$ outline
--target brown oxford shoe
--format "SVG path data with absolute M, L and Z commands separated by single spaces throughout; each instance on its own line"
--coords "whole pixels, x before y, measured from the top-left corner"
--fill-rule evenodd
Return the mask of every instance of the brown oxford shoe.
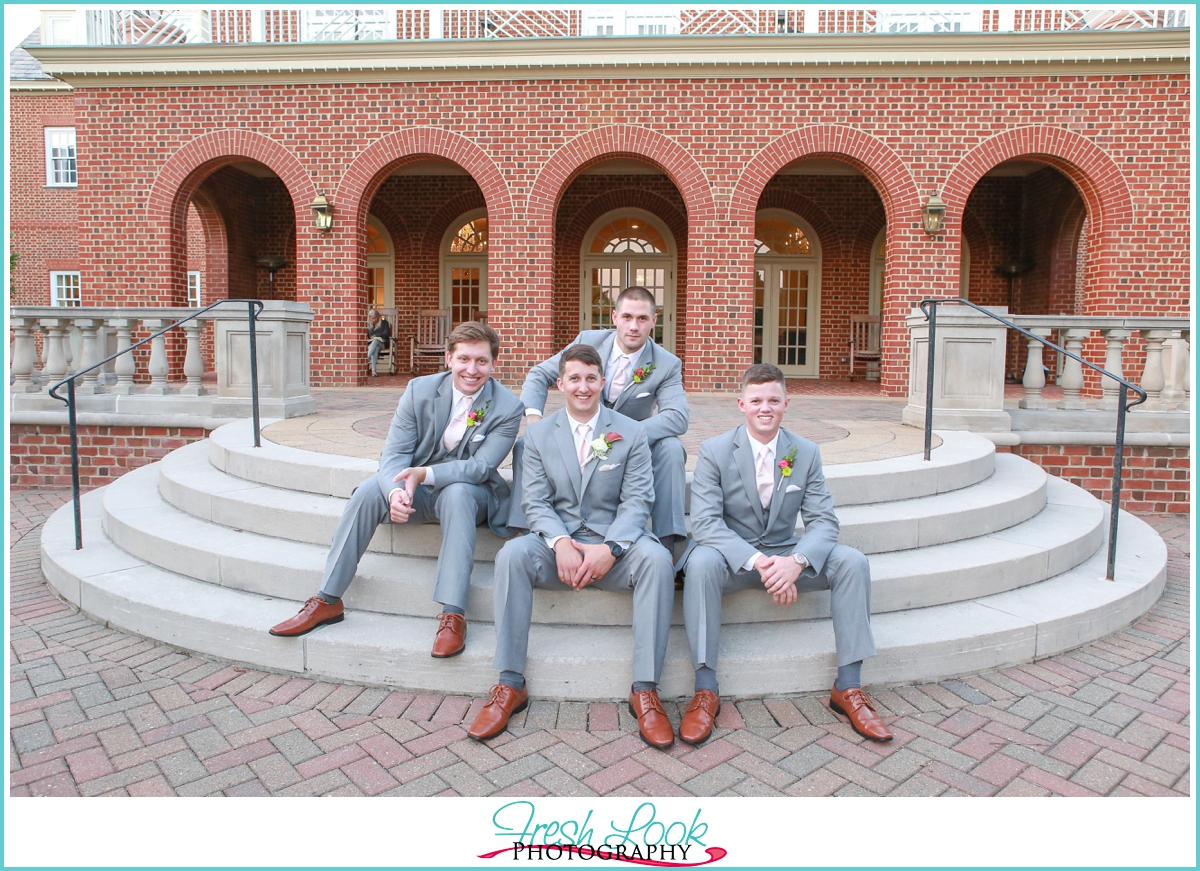
M 830 704 L 831 709 L 848 718 L 854 731 L 868 739 L 881 742 L 892 741 L 893 735 L 875 711 L 870 698 L 861 688 L 851 688 L 842 693 L 835 686 L 831 691 Z
M 297 615 L 269 629 L 271 635 L 290 637 L 303 635 L 322 625 L 338 623 L 344 619 L 344 608 L 341 601 L 332 604 L 327 603 L 317 595 L 308 599 Z
M 466 623 L 465 616 L 452 613 L 443 613 L 440 618 L 439 624 L 432 650 L 431 656 L 437 658 L 451 657 L 463 652 L 465 645 L 465 639 Z
M 695 694 L 681 721 L 679 736 L 682 741 L 696 746 L 709 738 L 714 727 L 716 718 L 720 712 L 721 702 L 716 693 L 708 690 L 699 690 Z
M 647 744 L 659 748 L 669 748 L 674 742 L 674 731 L 658 697 L 657 690 L 647 690 L 636 692 L 631 689 L 629 701 L 631 711 L 637 718 L 641 737 Z
M 524 710 L 528 703 L 527 687 L 519 690 L 504 684 L 498 684 L 492 687 L 489 700 L 477 716 L 468 733 L 469 737 L 476 740 L 482 740 L 496 736 L 506 728 L 511 716 Z

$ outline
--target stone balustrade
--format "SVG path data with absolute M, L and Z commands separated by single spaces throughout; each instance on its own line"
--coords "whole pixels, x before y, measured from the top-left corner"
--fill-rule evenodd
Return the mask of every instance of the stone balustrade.
M 1006 404 L 1004 378 L 1008 346 L 1006 326 L 982 313 L 961 305 L 938 306 L 934 375 L 934 428 L 964 429 L 991 434 L 997 443 L 1041 442 L 1112 443 L 1120 385 L 1113 378 L 1100 377 L 1100 397 L 1085 396 L 1085 367 L 1078 361 L 1052 350 L 1035 338 L 1019 336 L 1027 351 L 1022 382 L 1025 395 Z M 1190 432 L 1190 320 L 1184 317 L 1008 315 L 1006 307 L 989 307 L 992 312 L 1144 389 L 1148 400 L 1132 409 L 1126 425 L 1131 444 L 1184 444 Z M 909 401 L 902 416 L 905 424 L 924 426 L 928 323 L 922 311 L 914 309 L 907 320 L 910 331 Z M 1140 371 L 1130 371 L 1125 357 L 1130 338 L 1139 335 L 1145 350 Z M 1058 401 L 1044 397 L 1047 371 L 1054 371 L 1063 395 Z M 1094 335 L 1104 341 L 1103 360 L 1085 354 L 1085 347 Z
M 79 412 L 106 415 L 198 416 L 223 420 L 251 416 L 247 305 L 233 303 L 210 310 L 178 328 L 184 340 L 184 363 L 174 369 L 184 379 L 171 381 L 167 337 L 159 336 L 150 341 L 148 354 L 127 353 L 75 381 Z M 153 333 L 196 312 L 189 308 L 60 307 L 18 306 L 11 308 L 11 409 L 15 414 L 64 411 L 63 403 L 47 395 L 49 388 L 71 374 L 88 369 L 111 354 L 130 348 L 137 336 Z M 310 413 L 316 408 L 309 390 L 309 329 L 313 314 L 307 304 L 268 300 L 256 319 L 260 413 L 263 418 L 288 418 Z M 203 383 L 202 335 L 211 324 L 213 365 L 217 375 L 216 387 Z M 40 356 L 36 338 L 42 336 Z

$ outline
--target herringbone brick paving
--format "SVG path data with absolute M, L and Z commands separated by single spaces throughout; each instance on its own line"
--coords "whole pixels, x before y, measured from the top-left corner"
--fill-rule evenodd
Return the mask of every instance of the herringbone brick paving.
M 649 795 L 654 796 L 905 795 L 1190 795 L 1190 518 L 1174 515 L 1145 517 L 1169 543 L 1168 583 L 1163 597 L 1143 620 L 1109 638 L 1037 663 L 929 685 L 876 688 L 871 692 L 897 737 L 888 745 L 863 741 L 827 708 L 827 694 L 725 702 L 713 739 L 697 749 L 678 743 L 666 753 L 649 748 L 636 736 L 636 724 L 624 704 L 535 702 L 492 742 L 474 743 L 465 733 L 483 700 L 318 682 L 211 661 L 101 626 L 56 598 L 41 578 L 38 553 L 41 521 L 68 497 L 63 491 L 15 493 L 11 504 L 11 795 L 39 795 Z M 669 701 L 665 706 L 677 724 L 680 708 Z

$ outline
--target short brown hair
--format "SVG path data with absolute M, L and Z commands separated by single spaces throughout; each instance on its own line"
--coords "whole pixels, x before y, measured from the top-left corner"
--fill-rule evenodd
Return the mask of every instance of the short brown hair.
M 624 289 L 618 296 L 614 304 L 614 311 L 619 308 L 622 302 L 626 300 L 640 300 L 649 303 L 652 313 L 656 310 L 657 304 L 656 300 L 652 292 L 646 288 L 641 286 L 631 286 Z
M 593 366 L 603 375 L 604 370 L 602 360 L 598 352 L 594 347 L 584 344 L 575 344 L 565 349 L 560 356 L 558 372 L 560 378 L 564 375 L 567 363 L 571 361 L 578 361 Z
M 458 343 L 466 343 L 487 342 L 490 346 L 492 359 L 495 360 L 498 355 L 500 344 L 499 337 L 495 330 L 485 323 L 467 321 L 460 324 L 450 332 L 447 338 L 447 353 L 452 355 Z
M 783 387 L 785 394 L 787 388 L 785 376 L 778 367 L 768 364 L 754 364 L 747 369 L 742 378 L 741 389 L 743 390 L 750 385 L 777 382 Z

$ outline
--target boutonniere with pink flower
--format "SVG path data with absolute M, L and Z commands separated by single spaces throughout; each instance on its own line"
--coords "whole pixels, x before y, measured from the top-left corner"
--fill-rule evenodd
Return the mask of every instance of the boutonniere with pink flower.
M 470 428 L 482 424 L 490 406 L 490 401 L 481 408 L 475 409 L 468 413 L 467 418 L 467 427 Z
M 588 444 L 592 452 L 589 461 L 593 459 L 607 459 L 613 445 L 618 441 L 622 440 L 623 436 L 616 432 L 609 432 L 604 435 L 595 439 Z
M 640 383 L 646 379 L 656 368 L 654 363 L 651 362 L 636 369 L 633 376 L 633 383 Z
M 783 484 L 783 479 L 789 478 L 793 473 L 795 458 L 797 451 L 796 446 L 793 446 L 783 459 L 778 462 L 778 466 L 780 470 L 781 479 L 777 488 Z

